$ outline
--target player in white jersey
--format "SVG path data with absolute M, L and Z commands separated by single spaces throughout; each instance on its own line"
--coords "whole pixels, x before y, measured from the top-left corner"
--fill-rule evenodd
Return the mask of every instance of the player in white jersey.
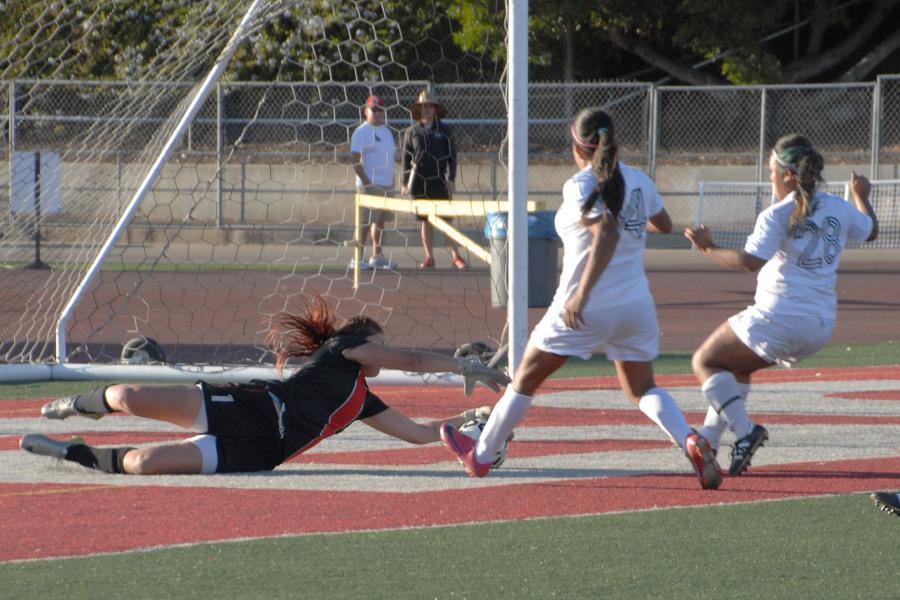
M 689 427 L 677 403 L 667 391 L 655 385 L 652 362 L 659 352 L 659 327 L 643 264 L 646 231 L 669 232 L 673 225 L 651 178 L 618 160 L 618 148 L 612 120 L 602 109 L 583 109 L 571 127 L 573 159 L 579 170 L 563 187 L 563 202 L 555 217 L 555 227 L 564 244 L 563 268 L 559 286 L 550 307 L 533 332 L 514 380 L 496 405 L 477 443 L 460 434 L 452 425 L 442 428 L 442 440 L 472 476 L 483 477 L 489 472 L 493 456 L 524 417 L 539 386 L 571 356 L 589 359 L 596 348 L 603 346 L 608 359 L 614 361 L 623 393 L 670 436 L 685 452 L 704 489 L 716 489 L 722 480 L 710 443 Z
M 396 149 L 395 137 L 386 123 L 384 100 L 380 95 L 370 95 L 367 100 L 364 109 L 365 121 L 356 128 L 351 137 L 351 159 L 353 168 L 356 174 L 356 184 L 359 192 L 389 196 L 393 194 Z M 361 264 L 361 268 L 393 269 L 397 266 L 383 256 L 381 243 L 385 222 L 393 216 L 388 210 L 371 210 L 365 222 L 371 222 L 363 227 L 359 241 L 365 245 L 367 230 L 371 228 L 372 255 L 367 263 Z
M 815 353 L 827 343 L 834 329 L 836 316 L 836 275 L 841 252 L 848 240 L 858 242 L 875 240 L 877 233 L 877 220 L 868 198 L 871 186 L 866 178 L 853 173 L 851 179 L 852 203 L 815 189 L 822 180 L 823 159 L 807 138 L 792 133 L 778 140 L 769 159 L 770 175 L 775 203 L 761 213 L 742 251 L 717 247 L 711 232 L 704 226 L 690 228 L 684 233 L 697 249 L 720 265 L 736 270 L 759 272 L 754 304 L 721 324 L 701 345 L 693 356 L 692 367 L 710 406 L 702 433 L 716 447 L 726 426 L 733 431 L 737 439 L 733 448 L 729 473 L 737 476 L 747 468 L 754 453 L 768 438 L 768 430 L 752 421 L 745 407 L 752 373 L 777 363 L 788 366 Z

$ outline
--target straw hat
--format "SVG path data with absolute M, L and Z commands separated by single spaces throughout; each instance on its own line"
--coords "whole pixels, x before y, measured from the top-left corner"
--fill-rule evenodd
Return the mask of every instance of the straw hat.
M 419 94 L 416 101 L 411 108 L 412 118 L 417 121 L 421 119 L 421 113 L 420 109 L 423 105 L 430 104 L 436 107 L 436 117 L 440 119 L 446 117 L 446 110 L 440 102 L 435 92 L 428 89 L 424 89 Z

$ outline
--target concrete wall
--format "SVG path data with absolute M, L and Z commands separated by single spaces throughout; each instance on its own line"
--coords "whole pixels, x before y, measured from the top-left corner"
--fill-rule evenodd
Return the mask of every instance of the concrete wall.
M 354 180 L 349 166 L 342 164 L 289 164 L 231 163 L 225 169 L 221 208 L 218 212 L 214 163 L 173 163 L 166 166 L 152 191 L 141 205 L 134 222 L 139 227 L 181 222 L 191 211 L 190 225 L 216 227 L 218 213 L 226 225 L 260 228 L 347 228 L 352 222 Z M 109 163 L 83 164 L 64 163 L 62 167 L 63 212 L 52 219 L 74 223 L 91 222 L 98 210 L 108 215 L 118 213 L 130 199 L 148 167 L 141 165 L 121 168 Z M 698 182 L 705 180 L 751 182 L 757 179 L 756 165 L 709 165 L 659 164 L 654 178 L 678 229 L 693 222 L 696 213 Z M 462 156 L 457 181 L 458 197 L 488 200 L 506 188 L 506 171 L 493 160 L 469 160 Z M 575 169 L 567 160 L 556 164 L 532 164 L 529 168 L 530 199 L 543 201 L 550 211 L 559 206 L 562 185 Z M 831 181 L 846 180 L 852 168 L 865 174 L 868 164 L 828 165 L 825 175 Z M 8 168 L 0 168 L 0 203 L 8 203 Z M 893 165 L 882 165 L 882 178 L 897 177 L 898 167 Z M 415 227 L 416 223 L 410 216 L 399 216 L 398 227 Z M 472 229 L 480 229 L 481 223 L 474 220 L 466 225 Z

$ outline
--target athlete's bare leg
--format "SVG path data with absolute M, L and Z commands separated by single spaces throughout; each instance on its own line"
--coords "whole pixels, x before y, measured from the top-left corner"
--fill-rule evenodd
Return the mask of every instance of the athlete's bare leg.
M 648 391 L 656 386 L 655 382 L 652 362 L 646 361 L 620 361 L 618 360 L 614 362 L 621 387 L 627 398 L 634 404 L 639 404 L 641 397 L 645 395 Z
M 134 449 L 127 452 L 122 463 L 125 473 L 143 475 L 166 474 L 197 474 L 202 472 L 202 457 L 200 449 L 191 442 L 184 441 L 179 443 L 167 444 Z
M 657 386 L 655 382 L 652 361 L 626 361 L 616 360 L 615 363 L 621 388 L 630 401 L 638 407 L 645 415 L 659 426 L 679 446 L 686 449 L 686 440 L 694 432 L 687 422 L 683 412 L 674 399 L 666 390 Z
M 201 389 L 194 385 L 155 385 L 133 384 L 118 384 L 107 387 L 104 398 L 111 409 L 146 418 L 169 422 L 187 429 L 192 427 L 199 414 L 203 399 Z
M 738 381 L 749 382 L 750 376 L 755 371 L 769 367 L 773 364 L 758 356 L 738 338 L 726 320 L 710 334 L 695 352 L 692 358 L 692 368 L 697 379 L 701 384 L 718 371 L 729 371 L 735 374 Z
M 528 396 L 532 396 L 538 388 L 546 379 L 566 362 L 568 357 L 545 352 L 528 343 L 521 363 L 516 371 L 512 386 L 516 392 Z

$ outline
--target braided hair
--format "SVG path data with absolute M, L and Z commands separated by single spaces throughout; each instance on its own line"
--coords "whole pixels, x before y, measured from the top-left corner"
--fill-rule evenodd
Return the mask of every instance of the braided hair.
M 353 317 L 340 329 L 335 329 L 335 318 L 331 313 L 327 304 L 321 296 L 316 293 L 311 301 L 304 299 L 305 309 L 304 314 L 297 314 L 282 312 L 277 315 L 277 324 L 269 331 L 268 338 L 269 345 L 276 357 L 276 368 L 282 369 L 290 358 L 308 356 L 312 354 L 330 338 L 342 335 L 349 335 L 366 338 L 383 332 L 382 327 L 373 319 L 362 316 Z
M 794 232 L 799 224 L 809 217 L 815 209 L 813 202 L 817 184 L 824 181 L 822 174 L 824 167 L 824 159 L 813 147 L 808 138 L 799 134 L 791 134 L 780 137 L 773 149 L 773 155 L 775 162 L 782 171 L 791 174 L 796 181 L 795 205 L 790 220 L 789 232 Z
M 597 181 L 597 185 L 591 192 L 582 207 L 582 215 L 587 215 L 600 199 L 616 219 L 624 204 L 625 183 L 619 167 L 618 154 L 618 145 L 612 120 L 608 114 L 599 108 L 586 108 L 579 112 L 570 128 L 573 144 L 585 151 L 591 152 L 591 170 Z

